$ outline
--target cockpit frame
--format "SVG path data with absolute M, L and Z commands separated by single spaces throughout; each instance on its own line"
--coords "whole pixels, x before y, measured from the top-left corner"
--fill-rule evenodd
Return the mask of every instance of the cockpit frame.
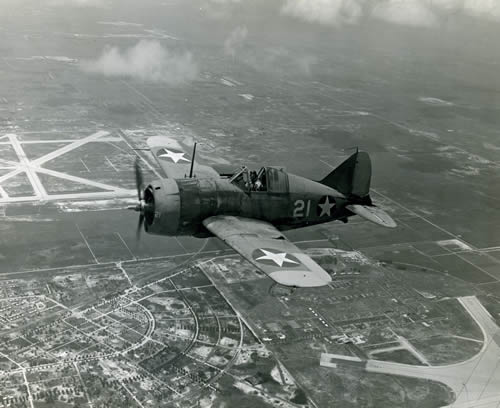
M 273 193 L 289 193 L 289 185 L 288 176 L 282 167 L 262 167 L 258 172 L 249 170 L 246 166 L 243 166 L 231 176 L 229 181 L 247 193 L 253 192 L 258 193 L 268 192 Z

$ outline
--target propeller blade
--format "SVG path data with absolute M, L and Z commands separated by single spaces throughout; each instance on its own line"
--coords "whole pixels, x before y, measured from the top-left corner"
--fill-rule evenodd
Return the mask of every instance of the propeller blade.
M 135 176 L 136 186 L 138 194 L 138 198 L 140 202 L 142 195 L 143 177 L 141 169 L 139 163 L 139 157 L 136 157 L 135 164 L 134 163 Z
M 142 227 L 144 222 L 144 218 L 145 218 L 143 214 L 141 213 L 139 217 L 136 233 L 136 240 L 139 241 L 140 239 Z

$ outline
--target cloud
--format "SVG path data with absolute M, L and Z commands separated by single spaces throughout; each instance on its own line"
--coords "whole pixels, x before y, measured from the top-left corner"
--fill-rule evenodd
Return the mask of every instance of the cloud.
M 108 3 L 104 0 L 50 0 L 48 4 L 51 6 L 67 6 L 88 7 L 104 7 L 108 6 Z
M 500 20 L 500 2 L 497 0 L 463 0 L 463 9 L 465 13 L 478 17 L 486 18 L 491 19 Z
M 427 26 L 434 26 L 438 21 L 437 15 L 426 5 L 424 1 L 409 1 L 392 0 L 388 1 L 382 1 L 375 5 L 372 10 L 372 16 L 379 19 L 392 23 L 401 25 L 426 27 Z
M 87 72 L 101 74 L 107 76 L 128 77 L 148 81 L 157 81 L 166 83 L 172 85 L 176 85 L 188 82 L 197 78 L 198 72 L 198 68 L 190 52 L 177 53 L 170 51 L 164 47 L 157 41 L 142 40 L 134 46 L 122 51 L 116 47 L 109 47 L 105 49 L 100 57 L 96 60 L 83 62 L 80 67 Z
M 231 32 L 229 36 L 225 39 L 224 44 L 224 50 L 226 55 L 235 56 L 238 48 L 242 46 L 247 37 L 248 33 L 246 26 L 239 26 Z
M 317 65 L 318 61 L 317 57 L 310 55 L 305 55 L 301 56 L 297 56 L 295 62 L 297 68 L 299 72 L 307 76 L 310 76 L 313 66 Z
M 287 0 L 282 8 L 282 13 L 312 22 L 317 22 L 323 24 L 339 25 L 345 23 L 354 23 L 361 17 L 363 0 Z
M 236 13 L 236 9 L 243 4 L 243 0 L 201 0 L 200 10 L 210 19 L 223 20 L 231 19 L 234 15 Z
M 244 47 L 249 32 L 246 26 L 238 26 L 228 35 L 224 41 L 224 50 L 225 54 L 234 58 L 237 54 L 241 63 L 245 63 L 260 72 L 271 72 L 275 73 L 282 72 L 286 72 L 294 74 L 310 76 L 314 66 L 318 64 L 318 60 L 315 56 L 292 51 L 282 46 L 276 47 L 260 47 L 257 49 L 251 46 Z
M 358 23 L 362 18 L 369 18 L 381 20 L 395 24 L 410 26 L 428 27 L 438 25 L 444 18 L 457 15 L 494 20 L 500 20 L 500 2 L 496 0 L 285 0 L 281 10 L 283 14 L 311 22 L 335 26 Z

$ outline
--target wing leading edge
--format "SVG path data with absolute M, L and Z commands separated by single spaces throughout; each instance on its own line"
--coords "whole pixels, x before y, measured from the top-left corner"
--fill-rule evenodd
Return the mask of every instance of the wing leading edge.
M 156 160 L 162 168 L 168 178 L 178 179 L 186 177 L 190 174 L 192 156 L 192 148 L 183 145 L 176 140 L 172 138 L 164 136 L 154 136 L 147 139 L 147 144 Z M 198 178 L 219 178 L 219 173 L 210 166 L 200 164 L 195 160 L 193 167 L 193 175 Z
M 285 286 L 300 287 L 316 287 L 323 286 L 331 282 L 331 277 L 324 269 L 287 239 L 273 226 L 266 222 L 253 219 L 231 216 L 215 216 L 204 219 L 203 224 L 208 230 L 221 239 L 256 267 L 278 283 Z

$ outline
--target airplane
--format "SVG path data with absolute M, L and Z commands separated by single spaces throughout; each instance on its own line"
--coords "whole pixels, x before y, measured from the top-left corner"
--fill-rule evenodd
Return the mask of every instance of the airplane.
M 138 236 L 143 226 L 147 233 L 166 236 L 178 236 L 185 235 L 203 238 L 214 236 L 219 238 L 259 270 L 281 285 L 294 288 L 323 286 L 331 282 L 331 277 L 325 270 L 283 235 L 283 231 L 339 220 L 347 223 L 350 217 L 357 215 L 383 227 L 396 228 L 396 223 L 384 210 L 373 204 L 369 194 L 371 179 L 371 161 L 368 153 L 358 150 L 322 179 L 316 181 L 286 172 L 284 168 L 273 166 L 262 167 L 257 173 L 244 166 L 232 172 L 217 171 L 215 167 L 203 164 L 196 157 L 196 142 L 192 150 L 173 138 L 162 136 L 155 136 L 147 139 L 148 148 L 167 177 L 155 180 L 144 186 L 143 175 L 137 158 L 135 165 L 135 173 L 139 204 L 130 208 L 140 213 L 137 231 Z

